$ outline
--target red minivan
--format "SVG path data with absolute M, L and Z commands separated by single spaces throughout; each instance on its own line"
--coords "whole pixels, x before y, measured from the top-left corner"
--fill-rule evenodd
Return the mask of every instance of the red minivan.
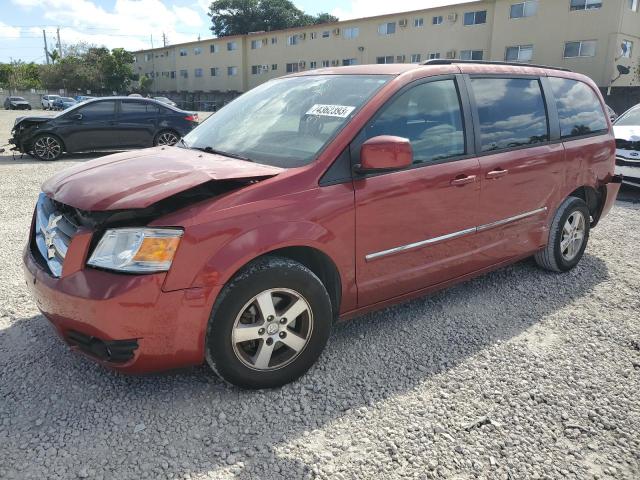
M 197 127 L 177 145 L 111 155 L 67 169 L 45 182 L 36 206 L 29 242 L 24 251 L 25 276 L 38 306 L 70 347 L 122 372 L 140 373 L 207 363 L 224 380 L 246 388 L 277 387 L 302 375 L 319 358 L 334 322 L 431 292 L 531 256 L 545 269 L 562 273 L 574 267 L 583 256 L 590 230 L 613 206 L 621 181 L 614 175 L 615 143 L 604 103 L 596 85 L 584 75 L 544 67 L 439 60 L 420 65 L 398 64 L 357 66 L 309 71 L 270 81 L 244 94 Z

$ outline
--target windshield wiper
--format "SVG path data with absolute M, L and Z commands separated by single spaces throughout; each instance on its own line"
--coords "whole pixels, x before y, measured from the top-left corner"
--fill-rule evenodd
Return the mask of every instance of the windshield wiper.
M 208 153 L 215 154 L 241 160 L 252 162 L 254 161 L 246 157 L 233 153 L 231 153 L 220 150 L 215 149 L 209 146 L 205 147 L 186 147 L 188 148 L 197 150 L 202 151 Z

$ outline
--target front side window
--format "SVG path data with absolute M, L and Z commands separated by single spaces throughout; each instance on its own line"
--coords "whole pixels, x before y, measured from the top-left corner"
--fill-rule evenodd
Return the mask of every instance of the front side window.
M 483 60 L 483 51 L 481 50 L 461 50 L 460 53 L 460 59 L 463 60 Z
M 387 22 L 389 23 L 384 23 L 379 25 L 378 30 L 379 34 L 384 35 L 390 35 L 395 33 L 396 29 L 396 23 L 394 22 Z
M 574 41 L 565 43 L 564 54 L 564 58 L 590 57 L 594 57 L 596 54 L 596 40 L 589 40 L 587 41 Z
M 443 80 L 426 83 L 413 87 L 398 96 L 385 106 L 382 112 L 365 130 L 366 139 L 381 135 L 391 135 L 406 138 L 412 143 L 414 165 L 435 162 L 465 154 L 465 141 L 463 119 L 458 92 L 454 80 Z
M 559 117 L 561 134 L 562 138 L 566 138 L 607 131 L 608 127 L 607 120 L 601 104 L 595 92 L 587 85 L 580 81 L 555 77 L 549 77 L 550 84 L 555 98 Z
M 318 154 L 353 117 L 356 113 L 391 77 L 384 75 L 312 75 L 299 77 L 284 78 L 264 83 L 241 96 L 223 108 L 187 135 L 184 140 L 187 147 L 204 149 L 208 147 L 231 154 L 245 157 L 260 163 L 287 168 L 302 166 L 312 162 Z
M 82 120 L 84 121 L 113 119 L 115 112 L 116 101 L 99 101 L 97 102 L 93 102 L 73 111 L 73 114 L 79 113 L 83 116 Z
M 477 108 L 480 127 L 481 151 L 485 152 L 531 145 L 549 140 L 548 125 L 545 103 L 539 81 L 535 79 L 515 78 L 474 78 L 471 82 Z
M 507 47 L 506 49 L 505 60 L 508 62 L 528 62 L 532 60 L 533 52 L 533 45 L 521 45 L 519 46 Z
M 486 10 L 481 11 L 467 12 L 464 15 L 464 25 L 468 26 L 471 25 L 486 24 Z
M 538 0 L 528 0 L 522 2 L 516 3 L 511 5 L 510 10 L 510 18 L 512 19 L 528 17 L 535 15 L 537 13 L 538 5 Z
M 570 11 L 583 10 L 587 10 L 600 9 L 602 6 L 602 0 L 570 0 Z

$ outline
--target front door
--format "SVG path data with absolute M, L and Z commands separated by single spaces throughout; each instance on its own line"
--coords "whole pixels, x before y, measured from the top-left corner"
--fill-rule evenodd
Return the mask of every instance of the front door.
M 118 142 L 117 135 L 114 135 L 115 124 L 116 102 L 112 100 L 102 100 L 91 102 L 67 113 L 57 122 L 60 133 L 64 140 L 67 151 L 88 151 L 114 148 Z
M 358 288 L 358 302 L 360 306 L 368 305 L 420 289 L 473 271 L 476 252 L 474 237 L 480 193 L 480 162 L 467 154 L 468 138 L 456 79 L 451 77 L 424 82 L 406 89 L 395 96 L 357 137 L 352 146 L 352 155 L 357 160 L 361 143 L 370 138 L 380 135 L 393 135 L 409 139 L 413 149 L 414 165 L 406 170 L 354 179 L 356 214 L 356 272 Z

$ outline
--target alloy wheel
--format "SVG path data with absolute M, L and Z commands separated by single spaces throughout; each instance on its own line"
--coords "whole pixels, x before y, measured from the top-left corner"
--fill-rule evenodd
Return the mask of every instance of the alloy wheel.
M 245 304 L 236 318 L 232 332 L 232 344 L 235 355 L 245 366 L 255 370 L 275 370 L 288 365 L 300 355 L 307 345 L 311 336 L 313 327 L 313 314 L 309 303 L 300 293 L 290 289 L 276 288 L 266 290 L 255 296 Z
M 157 145 L 161 145 L 172 146 L 176 144 L 178 142 L 179 138 L 178 136 L 171 132 L 163 132 L 158 136 Z
M 61 145 L 59 141 L 53 137 L 47 136 L 41 136 L 35 143 L 33 148 L 36 156 L 42 159 L 48 160 L 52 160 L 57 158 L 62 153 L 62 149 Z
M 574 211 L 567 219 L 563 227 L 561 236 L 560 247 L 563 258 L 567 261 L 573 260 L 579 252 L 582 246 L 584 239 L 586 227 L 586 221 L 582 212 L 578 211 Z

